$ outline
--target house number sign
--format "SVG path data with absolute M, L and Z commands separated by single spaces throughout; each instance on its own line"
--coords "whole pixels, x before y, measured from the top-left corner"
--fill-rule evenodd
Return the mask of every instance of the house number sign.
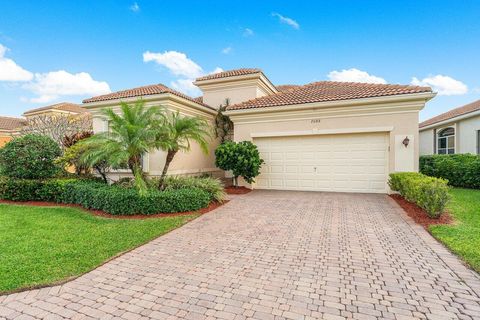
M 312 118 L 311 123 L 320 123 L 321 121 L 321 119 L 313 119 Z

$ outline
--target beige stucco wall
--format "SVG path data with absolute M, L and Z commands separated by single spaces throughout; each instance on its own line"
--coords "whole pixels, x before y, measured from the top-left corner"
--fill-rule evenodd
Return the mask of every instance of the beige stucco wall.
M 458 139 L 457 138 L 459 149 L 459 153 L 470 153 L 477 154 L 477 131 L 480 130 L 480 115 L 477 116 L 462 120 L 457 123 Z
M 213 112 L 206 112 L 201 110 L 197 110 L 181 102 L 168 99 L 157 99 L 159 100 L 148 101 L 145 106 L 161 106 L 173 112 L 179 111 L 183 116 L 201 116 L 212 124 L 212 136 L 208 154 L 203 153 L 200 147 L 197 143 L 192 143 L 190 152 L 180 152 L 176 155 L 169 168 L 168 174 L 173 175 L 198 175 L 204 173 L 216 176 L 223 176 L 223 171 L 215 167 L 215 162 L 214 151 L 218 145 L 218 141 L 214 140 L 213 129 L 213 125 L 214 117 Z M 165 163 L 166 153 L 161 150 L 154 150 L 144 157 L 144 168 L 148 175 L 153 176 L 160 176 Z M 96 107 L 91 110 L 93 121 L 93 129 L 95 133 L 104 131 L 108 128 L 104 116 L 100 113 L 101 107 Z M 109 176 L 113 179 L 123 176 L 129 176 L 130 174 L 126 169 L 120 171 L 112 172 Z M 119 104 L 105 106 L 119 112 Z
M 416 172 L 418 169 L 418 112 L 410 112 L 408 113 L 389 115 L 382 115 L 350 116 L 320 119 L 319 123 L 312 123 L 312 119 L 307 119 L 301 120 L 251 123 L 235 123 L 234 136 L 235 141 L 252 140 L 252 134 L 271 132 L 275 132 L 317 130 L 319 131 L 329 129 L 335 130 L 344 129 L 365 129 L 383 127 L 392 127 L 388 134 L 390 143 L 389 164 L 389 168 L 390 172 L 395 171 L 395 136 L 401 136 L 403 141 L 404 136 L 409 135 L 414 137 L 408 148 L 414 149 L 414 160 L 413 167 Z
M 419 135 L 420 141 L 420 155 L 430 155 L 434 153 L 434 139 L 433 134 L 434 136 L 434 130 L 432 129 L 428 129 L 426 130 L 420 131 Z
M 420 131 L 420 155 L 429 155 L 434 153 L 434 129 L 437 133 L 445 128 L 452 127 L 455 129 L 455 153 L 470 153 L 477 154 L 477 140 L 478 130 L 480 130 L 480 115 L 475 116 L 437 125 Z

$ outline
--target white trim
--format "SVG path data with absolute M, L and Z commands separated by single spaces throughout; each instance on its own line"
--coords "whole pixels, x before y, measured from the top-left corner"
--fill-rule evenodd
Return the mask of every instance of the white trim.
M 356 128 L 335 129 L 331 129 L 315 130 L 315 129 L 303 131 L 296 131 L 274 132 L 259 132 L 251 133 L 250 137 L 255 138 L 270 137 L 293 136 L 318 135 L 341 134 L 364 133 L 389 132 L 393 130 L 393 127 L 378 127 Z
M 364 111 L 364 109 L 351 109 L 350 112 L 346 111 L 340 111 L 336 110 L 336 114 L 332 114 L 332 110 L 315 110 L 315 112 L 309 112 L 305 111 L 292 114 L 290 114 L 286 117 L 267 118 L 267 119 L 260 120 L 244 121 L 248 118 L 234 118 L 234 123 L 251 124 L 258 123 L 262 123 L 281 122 L 290 121 L 311 120 L 312 117 L 319 120 L 324 119 L 334 118 L 357 117 L 367 116 L 384 115 L 403 114 L 407 113 L 418 112 L 418 108 L 409 108 L 404 110 L 398 111 L 369 112 L 357 113 L 351 113 L 351 111 Z M 250 117 L 247 119 L 259 119 Z
M 132 97 L 115 99 L 102 101 L 92 102 L 82 104 L 82 108 L 83 107 L 89 110 L 100 108 L 119 106 L 121 102 L 129 103 L 133 103 L 141 99 L 145 102 L 154 101 L 163 101 L 168 100 L 175 101 L 179 103 L 200 111 L 213 115 L 214 115 L 218 112 L 212 107 L 204 105 L 198 103 L 171 93 L 166 92 L 166 93 L 142 96 L 138 96 Z
M 419 128 L 419 131 L 422 131 L 433 128 L 446 125 L 452 122 L 456 122 L 461 120 L 466 119 L 471 117 L 480 116 L 480 110 L 476 111 L 461 115 L 451 118 L 422 127 Z
M 437 94 L 429 92 L 424 93 L 405 94 L 377 97 L 356 99 L 331 101 L 299 104 L 293 104 L 281 106 L 261 107 L 236 110 L 229 110 L 224 114 L 231 116 L 264 113 L 272 113 L 284 111 L 297 110 L 334 107 L 348 106 L 363 105 L 361 104 L 370 105 L 380 103 L 402 102 L 418 100 L 422 101 L 423 105 L 427 101 L 433 98 Z

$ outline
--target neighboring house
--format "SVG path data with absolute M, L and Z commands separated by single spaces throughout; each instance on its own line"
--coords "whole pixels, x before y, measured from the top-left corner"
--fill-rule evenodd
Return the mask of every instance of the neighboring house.
M 480 154 L 480 100 L 476 101 L 439 115 L 420 123 L 419 127 L 420 133 L 420 155 L 441 154 L 448 154 L 465 153 Z
M 370 192 L 385 193 L 389 191 L 387 183 L 389 173 L 396 171 L 417 171 L 419 150 L 418 140 L 418 113 L 434 95 L 431 88 L 416 86 L 333 82 L 325 81 L 302 85 L 274 86 L 260 69 L 239 69 L 214 74 L 199 78 L 193 83 L 203 91 L 203 97 L 191 98 L 160 84 L 131 89 L 85 100 L 83 106 L 92 113 L 94 132 L 108 131 L 108 124 L 98 111 L 105 107 L 118 108 L 121 101 L 133 102 L 141 98 L 149 105 L 161 105 L 171 110 L 178 110 L 185 115 L 195 115 L 203 117 L 212 122 L 219 106 L 229 102 L 227 113 L 234 123 L 234 140 L 239 141 L 247 140 L 256 143 L 265 162 L 253 188 L 265 189 L 335 191 L 348 192 Z M 173 161 L 169 174 L 189 174 L 210 173 L 222 176 L 223 172 L 215 168 L 213 151 L 219 142 L 212 141 L 210 155 L 203 155 L 196 145 L 190 153 L 184 153 Z M 144 168 L 149 175 L 160 175 L 165 159 L 165 152 L 160 151 L 144 156 Z
M 10 117 L 4 116 L 0 116 L 0 147 L 3 147 L 7 142 L 11 140 L 13 136 L 17 135 L 22 126 L 25 124 L 25 120 L 21 118 Z
M 76 115 L 81 114 L 88 113 L 88 110 L 80 106 L 80 105 L 66 102 L 62 102 L 56 104 L 38 108 L 29 110 L 23 113 L 23 115 L 27 120 L 36 116 L 68 115 Z
M 8 117 L 4 117 L 0 116 L 0 147 L 12 139 L 12 137 L 21 133 L 34 132 L 39 132 L 47 134 L 50 129 L 46 128 L 55 123 L 56 116 L 73 116 L 74 118 L 78 116 L 88 115 L 89 111 L 76 104 L 64 102 L 43 107 L 29 110 L 23 113 L 24 118 Z M 87 120 L 81 122 L 90 123 L 89 127 L 91 127 L 91 121 Z M 59 131 L 58 129 L 53 131 Z

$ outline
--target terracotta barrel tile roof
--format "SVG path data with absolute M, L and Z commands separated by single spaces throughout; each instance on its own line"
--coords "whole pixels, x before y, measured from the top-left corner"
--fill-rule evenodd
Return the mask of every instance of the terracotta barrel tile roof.
M 420 123 L 419 126 L 420 128 L 428 126 L 432 124 L 447 120 L 452 118 L 470 113 L 476 111 L 480 110 L 480 100 L 478 100 L 468 104 L 451 110 L 436 116 L 432 118 Z
M 61 102 L 63 103 L 58 103 L 56 104 L 43 107 L 29 110 L 23 113 L 26 115 L 33 113 L 36 113 L 42 111 L 51 110 L 49 109 L 64 111 L 78 113 L 82 113 L 87 112 L 89 111 L 76 104 L 65 102 Z
M 431 87 L 424 87 L 407 85 L 379 84 L 344 82 L 320 81 L 284 91 L 279 93 L 251 100 L 228 107 L 228 110 L 232 110 L 269 107 L 310 103 L 343 100 L 366 98 L 427 92 L 432 92 Z
M 13 130 L 18 129 L 23 126 L 26 122 L 25 120 L 20 118 L 10 117 L 0 116 L 0 130 Z
M 289 90 L 299 88 L 297 87 L 301 87 L 301 85 L 294 85 L 290 84 L 287 84 L 283 85 L 279 85 L 275 86 L 277 90 L 281 92 Z
M 255 68 L 243 68 L 239 69 L 231 70 L 215 73 L 197 78 L 196 81 L 200 81 L 207 80 L 216 79 L 234 76 L 238 76 L 257 73 L 262 73 L 261 69 Z
M 202 105 L 208 107 L 208 106 L 197 100 L 184 94 L 170 88 L 162 84 L 153 84 L 155 85 L 150 85 L 119 91 L 108 94 L 97 96 L 87 99 L 83 100 L 83 103 L 87 103 L 103 101 L 128 98 L 139 97 L 160 94 L 169 93 L 183 98 Z

